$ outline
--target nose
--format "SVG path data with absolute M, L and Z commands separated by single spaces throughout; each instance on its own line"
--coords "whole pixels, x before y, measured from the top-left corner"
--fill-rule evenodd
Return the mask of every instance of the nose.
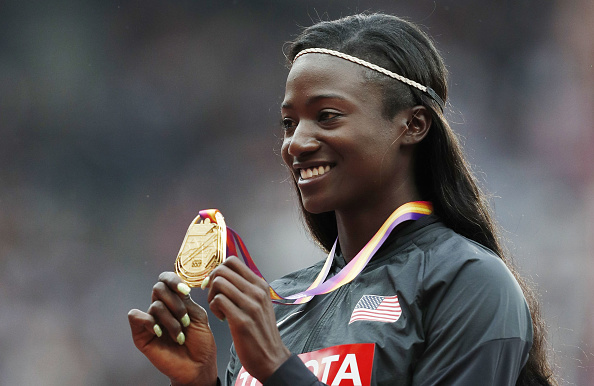
M 320 143 L 316 136 L 315 123 L 301 120 L 291 135 L 285 138 L 285 144 L 288 154 L 294 157 L 299 157 L 316 151 L 319 147 Z

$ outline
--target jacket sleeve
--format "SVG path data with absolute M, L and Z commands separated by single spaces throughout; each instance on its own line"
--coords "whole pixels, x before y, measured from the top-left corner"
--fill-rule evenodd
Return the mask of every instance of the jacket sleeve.
M 326 385 L 319 381 L 315 375 L 309 370 L 297 355 L 293 354 L 290 358 L 285 361 L 268 379 L 263 386 L 281 386 L 285 385 L 298 386 L 321 386 Z M 233 343 L 230 352 L 230 360 L 226 370 L 224 385 L 228 386 L 233 386 L 237 377 L 236 370 L 240 367 Z
M 532 341 L 532 326 L 530 314 L 522 292 L 514 277 L 500 259 L 494 256 L 487 259 L 477 259 L 466 262 L 462 267 L 451 271 L 451 277 L 444 277 L 443 261 L 440 273 L 437 266 L 433 272 L 429 269 L 423 300 L 426 304 L 426 310 L 423 320 L 423 329 L 426 335 L 426 345 L 424 353 L 415 365 L 413 385 L 479 385 L 513 386 L 527 360 Z
M 290 358 L 281 365 L 269 378 L 262 386 L 320 386 L 325 385 L 325 384 L 318 380 L 316 376 L 309 370 L 297 355 L 293 354 Z

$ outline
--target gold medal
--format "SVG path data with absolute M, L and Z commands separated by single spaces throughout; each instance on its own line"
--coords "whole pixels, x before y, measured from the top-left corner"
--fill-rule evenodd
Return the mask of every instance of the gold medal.
M 216 222 L 211 222 L 209 218 L 204 218 L 199 215 L 193 220 L 188 229 L 176 259 L 175 268 L 177 275 L 187 284 L 191 287 L 199 287 L 212 270 L 226 259 L 226 251 L 227 231 L 224 219 L 221 213 L 216 210 L 215 217 Z

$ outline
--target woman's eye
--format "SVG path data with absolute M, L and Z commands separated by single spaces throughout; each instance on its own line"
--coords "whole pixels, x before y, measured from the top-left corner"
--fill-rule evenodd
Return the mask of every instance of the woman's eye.
M 340 116 L 341 114 L 334 112 L 326 111 L 324 111 L 319 114 L 319 121 L 328 121 L 336 118 Z
M 282 119 L 281 124 L 284 130 L 290 130 L 296 126 L 296 123 L 292 120 L 287 118 L 283 118 L 285 119 Z

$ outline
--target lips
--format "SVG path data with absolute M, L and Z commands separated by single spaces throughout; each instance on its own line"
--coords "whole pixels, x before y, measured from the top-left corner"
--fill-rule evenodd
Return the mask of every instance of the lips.
M 300 168 L 299 171 L 301 179 L 302 180 L 308 180 L 323 175 L 332 169 L 330 165 L 318 165 L 320 166 L 316 166 L 305 168 Z

